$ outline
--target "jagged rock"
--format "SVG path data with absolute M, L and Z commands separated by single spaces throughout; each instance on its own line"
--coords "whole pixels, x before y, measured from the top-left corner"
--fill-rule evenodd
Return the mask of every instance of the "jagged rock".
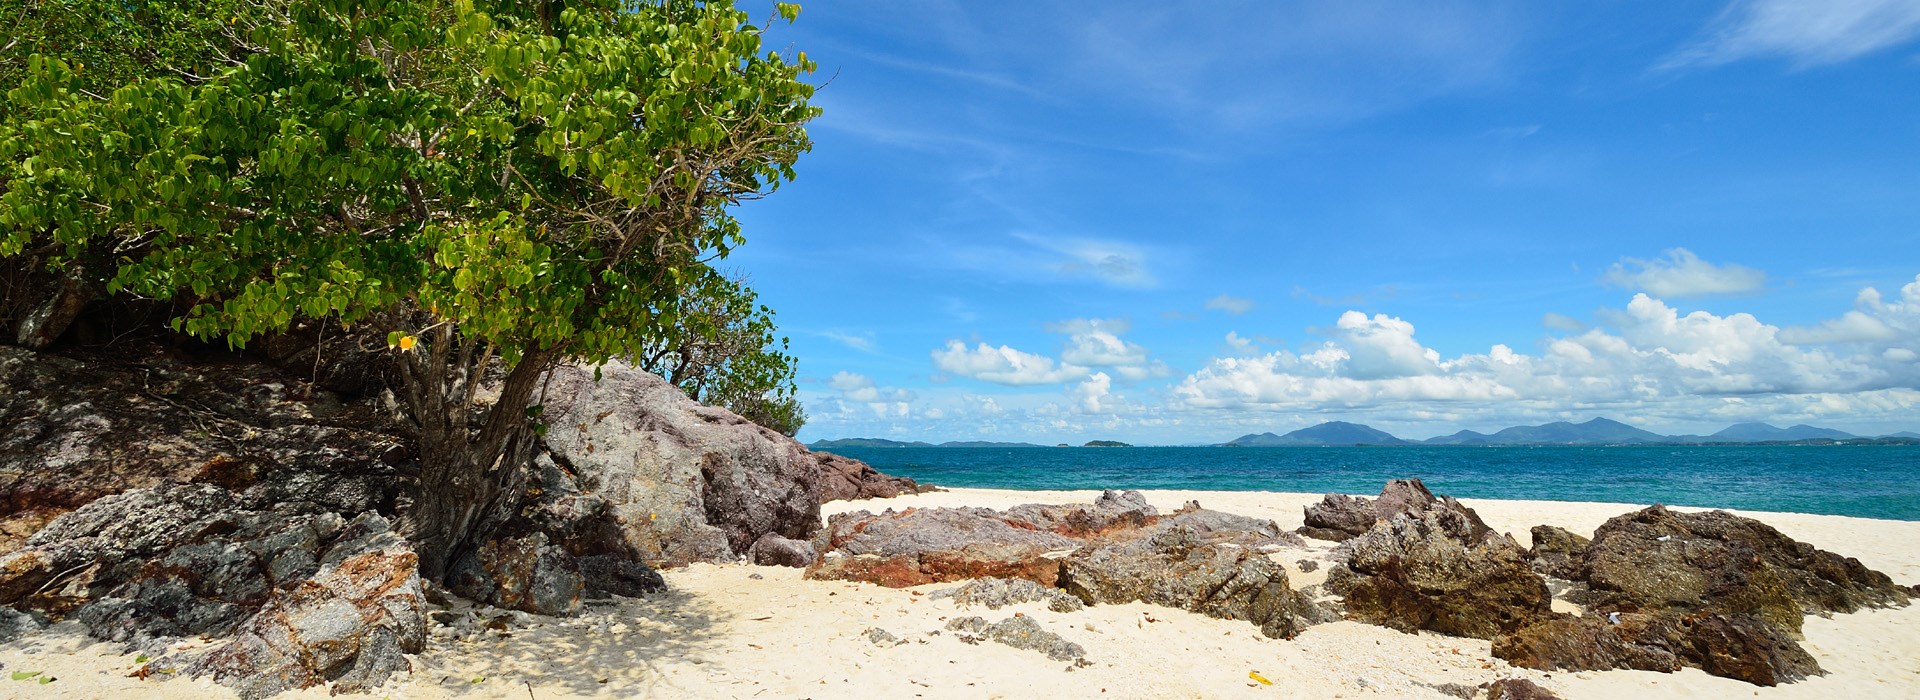
M 981 578 L 970 581 L 958 587 L 936 591 L 930 597 L 934 599 L 952 598 L 960 606 L 983 605 L 993 610 L 1010 605 L 1033 602 L 1045 602 L 1050 610 L 1057 612 L 1072 612 L 1084 608 L 1083 600 L 1060 589 L 1047 587 L 1026 579 Z
M 182 669 L 189 676 L 210 676 L 244 698 L 262 698 L 331 681 L 335 692 L 364 692 L 381 686 L 391 674 L 412 669 L 403 653 L 419 653 L 424 647 L 426 624 L 417 555 L 378 515 L 367 514 L 346 525 L 341 541 L 329 548 L 318 572 L 275 597 L 241 626 L 231 644 L 214 649 Z
M 827 550 L 806 572 L 806 578 L 868 581 L 893 588 L 982 577 L 1023 578 L 1052 587 L 1058 579 L 1060 563 L 1047 554 L 1077 548 L 1078 542 L 1057 534 L 1018 527 L 993 510 L 977 508 L 931 508 L 873 514 L 865 511 L 837 514 L 830 517 L 823 548 Z
M 865 633 L 869 641 L 876 646 L 883 647 L 888 647 L 897 646 L 906 643 L 886 630 L 879 628 L 869 628 Z
M 1450 498 L 1431 501 L 1424 511 L 1402 514 L 1341 545 L 1336 552 L 1345 564 L 1328 573 L 1327 588 L 1343 597 L 1349 618 L 1409 632 L 1424 629 L 1453 635 L 1487 639 L 1549 613 L 1551 599 L 1544 581 L 1527 566 L 1524 550 L 1508 537 L 1494 534 L 1470 511 L 1459 507 Z
M 982 633 L 988 639 L 1011 647 L 1042 652 L 1052 660 L 1066 661 L 1084 657 L 1086 652 L 1080 645 L 1068 641 L 1057 634 L 1046 630 L 1030 617 L 1013 616 L 986 626 Z
M 1299 535 L 1284 530 L 1274 521 L 1203 509 L 1197 501 L 1189 501 L 1178 511 L 1153 521 L 1151 526 L 1133 530 L 1122 530 L 1106 539 L 1121 539 L 1140 536 L 1175 526 L 1185 527 L 1195 533 L 1205 541 L 1214 544 L 1229 544 L 1269 553 L 1287 547 L 1305 547 L 1306 543 Z
M 0 555 L 18 548 L 26 537 L 59 516 L 110 494 L 167 484 L 210 483 L 227 489 L 249 510 L 268 510 L 280 504 L 349 515 L 371 510 L 389 510 L 414 460 L 403 439 L 373 405 L 344 403 L 268 366 L 228 356 L 192 361 L 179 353 L 131 341 L 110 353 L 56 355 L 0 345 Z
M 1326 494 L 1320 503 L 1305 507 L 1304 520 L 1305 525 L 1298 530 L 1300 534 L 1319 539 L 1340 542 L 1359 535 L 1371 529 L 1378 518 L 1373 504 L 1365 497 L 1354 497 L 1343 494 Z
M 1425 511 L 1439 500 L 1424 484 L 1422 480 L 1415 478 L 1389 480 L 1383 487 L 1382 491 L 1373 504 L 1377 520 L 1391 520 L 1394 516 L 1405 513 L 1416 514 Z
M 577 555 L 633 553 L 646 560 L 674 565 L 697 561 L 731 561 L 767 532 L 805 540 L 818 528 L 821 481 L 817 461 L 799 443 L 722 409 L 698 405 L 659 377 L 616 361 L 597 369 L 567 366 L 554 370 L 546 387 L 543 417 L 549 428 L 543 440 L 552 460 L 576 485 L 582 501 L 547 512 L 595 520 L 585 524 L 563 522 L 542 524 L 552 532 L 577 532 L 594 540 L 581 542 L 562 539 L 559 543 Z
M 1697 667 L 1710 674 L 1768 686 L 1823 674 L 1818 664 L 1787 632 L 1756 616 L 1740 614 L 1699 613 L 1687 614 L 1668 611 L 1655 614 L 1617 613 L 1576 618 L 1559 614 L 1494 639 L 1493 654 L 1517 666 L 1547 670 L 1601 670 L 1619 668 L 1671 672 L 1682 666 Z
M 11 642 L 25 635 L 39 630 L 43 627 L 40 622 L 30 615 L 10 608 L 0 607 L 0 644 Z
M 1561 528 L 1547 525 L 1541 525 L 1531 528 L 1532 545 L 1528 557 L 1534 570 L 1544 576 L 1570 580 L 1584 579 L 1582 568 L 1587 549 L 1591 543 L 1589 539 Z
M 487 541 L 476 551 L 462 558 L 454 564 L 449 581 L 450 588 L 459 595 L 491 605 L 539 614 L 569 616 L 579 611 L 586 584 L 576 558 L 559 547 L 549 544 L 543 532 L 514 537 L 500 537 Z
M 754 543 L 747 552 L 748 560 L 757 565 L 803 568 L 812 564 L 816 556 L 811 542 L 789 539 L 774 533 L 767 533 Z
M 1485 685 L 1486 700 L 1561 700 L 1559 696 L 1530 680 L 1521 678 L 1508 678 L 1494 681 Z
M 934 486 L 918 484 L 914 479 L 884 474 L 862 461 L 824 452 L 811 452 L 820 474 L 822 501 L 851 500 L 874 498 L 890 498 L 905 494 L 915 494 L 937 490 Z
M 1724 512 L 1676 513 L 1658 505 L 1609 520 L 1597 530 L 1584 561 L 1591 589 L 1590 604 L 1594 609 L 1639 612 L 1715 612 L 1731 615 L 1752 615 L 1789 633 L 1799 633 L 1804 612 L 1825 613 L 1907 605 L 1908 595 L 1884 574 L 1866 568 L 1860 562 L 1795 541 L 1761 522 Z
M 1091 545 L 1076 552 L 1063 563 L 1060 586 L 1089 604 L 1143 602 L 1189 610 L 1217 618 L 1248 620 L 1272 638 L 1291 638 L 1313 622 L 1323 621 L 1324 615 L 1310 600 L 1291 589 L 1284 569 L 1253 549 L 1222 540 L 1231 538 L 1171 519 L 1141 536 L 1115 543 Z
M 622 557 L 610 555 L 596 555 L 578 558 L 578 567 L 584 582 L 583 598 L 592 599 L 605 599 L 612 595 L 628 597 L 639 597 L 664 590 L 666 586 L 664 579 L 658 572 L 643 563 Z
M 1143 494 L 1132 489 L 1124 492 L 1105 490 L 1091 507 L 1076 504 L 1058 505 L 1023 504 L 1009 509 L 1005 515 L 1008 520 L 1027 524 L 1035 528 L 1054 532 L 1068 537 L 1083 538 L 1098 535 L 1111 530 L 1142 528 L 1158 519 L 1158 510 L 1147 502 Z

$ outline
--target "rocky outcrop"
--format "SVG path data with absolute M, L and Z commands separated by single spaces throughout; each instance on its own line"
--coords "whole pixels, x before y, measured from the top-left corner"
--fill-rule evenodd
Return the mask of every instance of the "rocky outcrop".
M 820 476 L 822 501 L 889 498 L 938 490 L 935 486 L 920 484 L 909 478 L 884 474 L 862 461 L 826 452 L 812 452 L 811 455 L 817 465 Z
M 1060 565 L 1049 553 L 1063 553 L 1079 546 L 1079 542 L 1055 533 L 1038 530 L 986 508 L 931 508 L 874 514 L 864 511 L 832 515 L 817 549 L 825 551 L 805 575 L 809 578 L 867 581 L 893 587 L 987 577 L 1028 579 L 1047 586 L 1056 585 Z
M 613 361 L 598 369 L 565 366 L 553 371 L 544 397 L 545 445 L 558 483 L 543 483 L 542 501 L 535 505 L 548 519 L 542 526 L 563 535 L 558 543 L 574 552 L 608 553 L 630 551 L 651 562 L 674 565 L 698 561 L 731 561 L 767 533 L 807 540 L 818 528 L 821 481 L 816 460 L 799 443 L 722 409 L 696 404 L 658 376 Z
M 1086 652 L 1080 645 L 1068 641 L 1057 634 L 1046 630 L 1031 618 L 1017 615 L 989 624 L 981 617 L 967 617 L 957 618 L 949 622 L 945 629 L 959 632 L 962 640 L 973 643 L 983 640 L 989 640 L 1015 648 L 1042 652 L 1055 661 L 1069 661 L 1083 658 Z
M 1057 612 L 1072 612 L 1082 609 L 1085 605 L 1082 600 L 1061 590 L 1022 579 L 982 578 L 972 580 L 958 587 L 936 591 L 930 595 L 931 599 L 951 598 L 956 604 L 964 607 L 982 605 L 992 610 L 1011 605 L 1036 602 L 1044 602 L 1050 610 Z
M 1495 534 L 1471 511 L 1449 498 L 1427 500 L 1422 510 L 1399 514 L 1340 546 L 1335 555 L 1344 562 L 1328 573 L 1328 590 L 1343 596 L 1348 618 L 1410 632 L 1420 630 L 1487 639 L 1548 614 L 1551 599 L 1543 579 L 1532 571 L 1525 559 L 1526 552 L 1508 536 Z
M 1852 612 L 1866 608 L 1905 606 L 1910 597 L 1884 574 L 1869 569 L 1859 562 L 1794 540 L 1760 522 L 1721 511 L 1679 514 L 1658 505 L 1609 520 L 1597 530 L 1584 560 L 1594 610 L 1630 612 L 1679 611 L 1750 615 L 1797 635 L 1804 613 Z
M 1532 546 L 1528 553 L 1528 558 L 1534 570 L 1544 576 L 1570 580 L 1584 579 L 1583 567 L 1585 555 L 1591 543 L 1589 539 L 1558 527 L 1541 525 L 1533 527 L 1530 531 Z
M 1396 515 L 1421 513 L 1437 505 L 1464 514 L 1471 525 L 1476 539 L 1491 531 L 1473 511 L 1449 496 L 1435 497 L 1419 478 L 1389 480 L 1376 500 L 1328 493 L 1319 503 L 1306 507 L 1304 517 L 1305 525 L 1297 531 L 1301 534 L 1318 539 L 1342 542 L 1366 533 L 1379 523 L 1390 522 Z
M 1485 685 L 1486 700 L 1559 700 L 1559 696 L 1530 680 L 1521 678 L 1509 678 L 1494 681 Z
M 26 537 L 55 518 L 102 497 L 128 490 L 186 483 L 212 483 L 233 492 L 237 502 L 258 510 L 279 503 L 349 515 L 371 510 L 388 511 L 415 459 L 375 407 L 345 402 L 337 395 L 310 389 L 270 368 L 230 354 L 192 361 L 172 351 L 131 341 L 113 353 L 77 358 L 0 346 L 0 554 L 18 548 Z
M 365 516 L 346 525 L 341 540 L 328 550 L 318 573 L 287 588 L 241 626 L 234 640 L 185 666 L 185 675 L 207 676 L 234 689 L 242 698 L 260 698 L 331 682 L 333 693 L 366 692 L 383 685 L 391 674 L 412 670 L 404 654 L 422 652 L 425 640 L 425 604 L 416 556 L 409 545 L 391 532 L 379 516 Z
M 1133 537 L 1114 543 L 1088 545 L 1062 562 L 1061 587 L 1089 604 L 1119 604 L 1137 601 L 1183 609 L 1222 619 L 1245 620 L 1259 627 L 1270 638 L 1291 638 L 1311 624 L 1327 620 L 1310 599 L 1291 589 L 1285 570 L 1255 548 L 1230 541 L 1247 537 L 1244 531 L 1205 529 L 1199 524 L 1180 521 L 1177 516 Z
M 1658 614 L 1618 613 L 1580 617 L 1557 615 L 1494 639 L 1493 654 L 1516 666 L 1546 670 L 1591 670 L 1626 669 L 1671 672 L 1683 666 L 1699 668 L 1712 675 L 1732 678 L 1767 687 L 1824 673 L 1815 660 L 1783 630 L 1751 615 L 1663 612 Z
M 1106 490 L 1089 506 L 1081 504 L 1054 505 L 1028 504 L 1017 505 L 1007 510 L 1005 516 L 1008 520 L 1035 529 L 1048 531 L 1074 538 L 1094 537 L 1110 531 L 1144 527 L 1157 519 L 1158 511 L 1137 491 L 1123 491 Z

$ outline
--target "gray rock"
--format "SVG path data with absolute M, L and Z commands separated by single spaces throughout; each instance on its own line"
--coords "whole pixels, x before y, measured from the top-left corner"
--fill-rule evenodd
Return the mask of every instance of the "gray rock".
M 1336 541 L 1344 541 L 1365 532 L 1371 528 L 1378 518 L 1374 505 L 1366 498 L 1348 496 L 1344 494 L 1326 494 L 1319 503 L 1304 508 L 1304 525 L 1298 533 L 1317 539 Z
M 754 543 L 747 552 L 748 560 L 757 565 L 803 568 L 812 564 L 816 556 L 811 542 L 789 539 L 774 533 L 767 533 Z
M 1583 563 L 1590 540 L 1584 537 L 1561 528 L 1541 524 L 1531 529 L 1532 546 L 1527 555 L 1535 571 L 1545 576 L 1569 580 L 1578 580 L 1584 578 Z
M 1159 513 L 1138 490 L 1121 491 L 1105 490 L 1091 507 L 1076 504 L 1058 505 L 1023 504 L 1009 509 L 1004 515 L 1007 520 L 1070 537 L 1081 538 L 1094 536 L 1113 530 L 1135 529 L 1149 525 L 1157 519 Z
M 982 605 L 993 610 L 1010 605 L 1034 602 L 1044 602 L 1050 610 L 1057 612 L 1072 612 L 1084 608 L 1082 600 L 1060 589 L 1048 587 L 1025 579 L 982 578 L 970 581 L 958 587 L 934 592 L 930 598 L 951 598 L 960 606 Z
M 1291 638 L 1309 625 L 1327 617 L 1313 602 L 1291 589 L 1284 569 L 1253 549 L 1230 542 L 1223 530 L 1206 531 L 1172 518 L 1131 540 L 1085 547 L 1062 562 L 1061 588 L 1090 604 L 1115 604 L 1139 601 L 1183 609 L 1223 619 L 1242 619 L 1257 625 L 1268 637 Z
M 665 590 L 665 581 L 657 571 L 640 562 L 612 555 L 582 556 L 578 561 L 578 568 L 584 580 L 583 596 L 589 599 L 603 600 L 613 595 L 628 597 L 639 597 Z
M 43 625 L 31 615 L 9 608 L 0 607 L 0 644 L 12 642 L 26 635 L 42 629 Z
M 644 560 L 680 564 L 698 561 L 731 561 L 767 533 L 805 540 L 818 528 L 821 491 L 819 464 L 801 444 L 722 409 L 698 405 L 658 376 L 612 361 L 598 369 L 568 366 L 555 369 L 546 388 L 543 417 L 549 428 L 542 441 L 588 502 L 535 504 L 558 518 L 593 518 L 589 525 L 558 523 L 554 529 L 580 533 L 586 540 L 558 542 L 572 551 L 595 554 L 633 554 Z
M 988 624 L 984 618 L 977 616 L 966 616 L 952 619 L 945 626 L 945 630 L 976 634 L 983 633 Z
M 987 639 L 1015 648 L 1042 652 L 1052 660 L 1067 661 L 1085 657 L 1085 650 L 1079 645 L 1068 641 L 1056 634 L 1046 630 L 1030 617 L 1013 616 L 986 626 L 983 633 Z
M 579 612 L 585 584 L 576 559 L 559 547 L 549 544 L 543 532 L 515 537 L 503 537 L 490 540 L 473 553 L 456 562 L 450 575 L 449 586 L 455 593 L 487 604 L 539 614 L 568 616 Z
M 879 628 L 870 628 L 864 633 L 869 641 L 876 646 L 883 647 L 899 646 L 905 642 L 886 630 Z
M 914 494 L 938 490 L 930 485 L 922 485 L 909 478 L 885 475 L 864 462 L 839 455 L 822 452 L 811 452 L 821 477 L 821 501 L 890 498 L 905 494 Z

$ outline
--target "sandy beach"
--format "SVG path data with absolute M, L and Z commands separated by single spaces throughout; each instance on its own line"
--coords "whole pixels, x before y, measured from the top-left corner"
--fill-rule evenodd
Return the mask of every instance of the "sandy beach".
M 436 698 L 708 697 L 717 698 L 1278 697 L 1301 693 L 1323 698 L 1446 697 L 1433 686 L 1446 683 L 1471 685 L 1506 677 L 1526 677 L 1568 698 L 1906 698 L 1920 696 L 1920 606 L 1806 620 L 1804 644 L 1828 675 L 1768 689 L 1687 669 L 1673 674 L 1626 671 L 1567 673 L 1514 669 L 1491 655 L 1489 642 L 1340 622 L 1315 626 L 1291 641 L 1267 639 L 1249 624 L 1144 604 L 1102 605 L 1060 614 L 1036 602 L 998 610 L 968 609 L 929 594 L 952 584 L 893 590 L 869 584 L 803 580 L 799 569 L 703 564 L 664 571 L 669 593 L 592 606 L 578 619 L 541 618 L 515 613 L 510 624 L 459 641 L 436 637 L 415 661 L 413 676 L 391 682 L 375 697 Z M 0 647 L 0 698 L 225 698 L 232 691 L 204 680 L 130 678 L 139 662 L 113 645 L 88 641 L 71 622 Z M 1920 523 L 1802 514 L 1741 512 L 1804 542 L 1856 558 L 1906 586 L 1920 580 Z M 1076 668 L 1034 652 L 991 643 L 967 644 L 943 628 L 948 620 L 970 614 L 996 620 L 1019 613 L 1085 648 L 1089 666 Z M 1530 526 L 1549 523 L 1587 534 L 1604 521 L 1639 505 L 1468 499 L 1488 523 L 1526 543 Z M 958 489 L 893 499 L 827 503 L 825 513 L 958 505 L 1003 508 L 1022 503 L 1090 502 L 1098 492 Z M 1274 520 L 1287 529 L 1301 525 L 1303 507 L 1321 496 L 1295 493 L 1150 491 L 1147 499 L 1165 512 L 1196 499 L 1208 508 Z M 1292 563 L 1314 550 L 1276 552 L 1297 588 L 1319 582 L 1322 572 L 1305 573 Z M 882 628 L 905 643 L 881 647 L 868 639 L 869 629 Z M 327 698 L 324 687 L 282 697 Z M 15 682 L 8 673 L 34 671 L 40 675 Z

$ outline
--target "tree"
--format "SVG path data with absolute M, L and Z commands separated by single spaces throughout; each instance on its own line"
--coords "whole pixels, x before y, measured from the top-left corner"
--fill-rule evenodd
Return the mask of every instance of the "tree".
M 256 51 L 204 81 L 165 76 L 136 79 L 102 96 L 81 91 L 73 65 L 36 55 L 10 100 L 26 107 L 0 127 L 6 191 L 0 195 L 0 256 L 18 254 L 32 237 L 46 232 L 71 256 L 101 243 L 116 252 L 110 289 L 188 302 L 175 328 L 239 346 L 302 318 L 385 324 L 402 372 L 400 394 L 421 448 L 418 490 L 401 512 L 401 526 L 420 550 L 422 575 L 438 579 L 517 506 L 537 411 L 531 400 L 539 378 L 556 363 L 628 357 L 678 325 L 683 293 L 744 237 L 729 207 L 777 188 L 809 145 L 803 125 L 815 115 L 806 57 L 761 50 L 761 31 L 727 1 L 317 0 L 289 4 L 284 22 L 263 24 L 248 36 Z M 497 361 L 507 369 L 495 399 L 479 391 L 485 370 Z M 791 22 L 799 8 L 780 4 L 779 13 Z
M 787 338 L 774 338 L 773 310 L 757 303 L 757 295 L 741 281 L 709 268 L 699 270 L 678 301 L 678 326 L 643 343 L 643 349 L 633 358 L 637 366 L 659 375 L 676 385 L 690 398 L 726 408 L 768 428 L 793 436 L 805 421 L 804 412 L 793 395 L 794 359 L 786 354 Z

